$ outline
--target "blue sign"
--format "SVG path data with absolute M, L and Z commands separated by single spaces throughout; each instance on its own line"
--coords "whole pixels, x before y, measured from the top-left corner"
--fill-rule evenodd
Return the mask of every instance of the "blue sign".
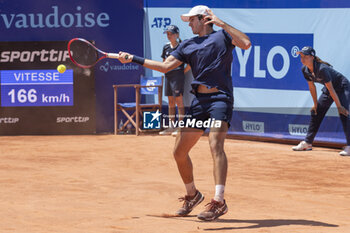
M 302 64 L 299 55 L 295 53 L 305 46 L 313 46 L 313 34 L 289 34 L 252 33 L 247 34 L 250 38 L 252 45 L 248 50 L 242 50 L 236 47 L 233 51 L 234 60 L 232 66 L 233 83 L 235 87 L 258 88 L 269 89 L 300 90 L 308 90 L 308 86 L 301 71 Z
M 73 70 L 67 70 L 62 74 L 54 70 L 6 70 L 0 72 L 1 80 L 0 84 L 1 86 L 1 107 L 27 106 L 73 106 Z
M 302 8 L 350 8 L 350 2 L 346 0 L 340 0 L 336 1 L 332 0 L 304 0 L 282 1 L 260 0 L 259 1 L 243 0 L 222 0 L 218 1 L 208 0 L 195 1 L 183 0 L 170 1 L 158 0 L 145 0 L 145 5 L 148 7 L 163 7 L 190 8 L 196 5 L 206 5 L 212 8 L 244 8 L 266 8 L 270 9 L 283 8 L 291 8 L 295 9 Z
M 37 42 L 66 42 L 75 37 L 79 37 L 95 41 L 97 47 L 108 52 L 115 52 L 124 51 L 143 56 L 143 28 L 144 10 L 143 0 L 115 1 L 106 0 L 94 1 L 77 0 L 73 1 L 57 1 L 53 0 L 43 1 L 36 0 L 30 1 L 22 0 L 14 1 L 0 1 L 0 31 L 2 43 L 11 42 L 0 49 L 0 70 L 16 70 L 53 69 L 60 64 L 65 64 L 68 69 L 74 69 L 75 83 L 80 88 L 75 88 L 74 109 L 93 111 L 97 117 L 90 117 L 90 121 L 94 121 L 95 127 L 94 132 L 113 132 L 114 126 L 113 120 L 114 114 L 113 107 L 113 84 L 139 83 L 140 76 L 144 71 L 142 66 L 135 64 L 121 64 L 117 59 L 109 59 L 97 64 L 91 71 L 95 79 L 89 80 L 78 77 L 86 75 L 73 65 L 62 51 L 66 51 L 68 45 L 60 46 L 58 51 L 54 46 L 51 51 L 50 45 L 39 50 L 23 48 L 8 50 L 14 41 L 22 42 L 26 41 Z M 119 101 L 131 102 L 135 100 L 135 95 L 129 90 L 120 90 Z M 90 108 L 84 106 L 88 104 L 82 97 L 88 93 L 94 92 L 93 100 L 96 101 L 96 108 L 90 104 Z M 169 22 L 162 19 L 162 23 L 157 19 L 157 25 Z M 26 62 L 18 66 L 13 63 Z M 129 20 L 125 28 L 125 19 Z M 67 109 L 59 107 L 60 111 Z M 7 97 L 7 93 L 1 95 Z M 19 110 L 24 111 L 25 107 Z

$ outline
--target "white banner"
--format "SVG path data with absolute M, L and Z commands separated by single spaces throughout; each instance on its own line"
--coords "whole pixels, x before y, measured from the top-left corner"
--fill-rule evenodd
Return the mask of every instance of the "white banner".
M 224 21 L 249 35 L 252 41 L 251 51 L 242 51 L 238 49 L 233 50 L 234 60 L 232 73 L 234 86 L 235 107 L 244 108 L 257 107 L 250 111 L 269 111 L 273 113 L 303 114 L 308 115 L 310 111 L 289 112 L 288 108 L 310 108 L 313 103 L 307 87 L 307 83 L 304 79 L 301 70 L 301 63 L 299 57 L 295 56 L 295 49 L 309 44 L 315 48 L 317 56 L 333 65 L 335 69 L 348 78 L 350 77 L 350 66 L 348 65 L 350 46 L 347 42 L 350 37 L 350 32 L 348 24 L 350 20 L 350 9 L 337 8 L 303 9 L 248 9 L 212 8 L 214 14 Z M 169 41 L 163 31 L 166 26 L 172 24 L 177 25 L 180 29 L 180 38 L 184 40 L 194 36 L 190 27 L 180 19 L 180 15 L 188 12 L 191 8 L 146 8 L 145 46 L 146 56 L 151 59 L 161 61 L 162 46 Z M 240 56 L 246 56 L 247 61 L 243 64 Z M 153 71 L 153 76 L 160 76 L 158 72 Z M 329 115 L 337 115 L 337 112 L 331 111 Z M 319 95 L 320 93 L 321 85 L 317 85 Z M 214 26 L 215 31 L 220 29 Z

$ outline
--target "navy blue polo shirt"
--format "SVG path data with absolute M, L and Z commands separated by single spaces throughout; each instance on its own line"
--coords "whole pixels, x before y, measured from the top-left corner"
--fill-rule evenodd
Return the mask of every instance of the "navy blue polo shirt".
M 232 37 L 224 30 L 217 31 L 213 31 L 211 34 L 200 37 L 199 36 L 183 41 L 176 50 L 171 53 L 176 59 L 191 66 L 192 72 L 194 79 L 191 84 L 194 91 L 196 91 L 198 85 L 201 84 L 211 88 L 215 87 L 220 91 L 225 93 L 231 97 L 233 97 L 233 89 L 231 73 L 231 64 L 233 59 L 232 52 L 235 46 L 232 43 Z
M 305 66 L 302 67 L 302 71 L 305 79 L 308 81 L 316 82 L 324 85 L 328 82 L 332 82 L 333 87 L 336 92 L 342 91 L 344 87 L 348 87 L 348 83 L 349 83 L 345 76 L 335 70 L 330 66 L 326 64 L 314 61 L 314 72 L 315 76 L 311 73 L 309 69 Z M 329 94 L 328 90 L 325 86 L 322 90 L 324 93 Z
M 163 47 L 162 55 L 161 56 L 164 60 L 168 58 L 166 57 L 169 57 L 172 52 L 176 50 L 179 46 L 179 43 L 176 47 L 172 48 L 170 42 L 166 44 Z M 184 63 L 172 70 L 165 74 L 168 74 L 175 70 L 184 70 Z

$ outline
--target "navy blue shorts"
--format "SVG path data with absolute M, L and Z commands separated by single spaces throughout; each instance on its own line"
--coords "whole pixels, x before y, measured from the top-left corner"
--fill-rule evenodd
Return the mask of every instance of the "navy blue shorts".
M 200 120 L 201 121 L 205 121 L 210 119 L 223 121 L 228 123 L 229 127 L 232 116 L 233 106 L 233 99 L 225 93 L 219 92 L 215 93 L 197 93 L 195 97 L 192 101 L 190 108 L 185 117 L 184 122 L 195 119 L 196 121 Z M 190 124 L 190 127 L 199 129 L 204 130 L 210 127 L 201 126 L 203 127 L 192 127 Z
M 166 74 L 165 76 L 164 93 L 165 96 L 170 96 L 177 97 L 184 94 L 184 87 L 185 79 L 184 70 L 182 69 L 179 70 L 174 70 L 167 73 Z

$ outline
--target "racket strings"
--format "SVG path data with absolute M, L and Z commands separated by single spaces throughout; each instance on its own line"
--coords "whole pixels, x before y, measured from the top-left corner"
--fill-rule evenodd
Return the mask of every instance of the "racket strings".
M 93 66 L 99 59 L 99 54 L 97 50 L 90 44 L 86 42 L 78 40 L 74 41 L 70 44 L 70 54 L 73 60 L 78 64 L 82 66 Z

